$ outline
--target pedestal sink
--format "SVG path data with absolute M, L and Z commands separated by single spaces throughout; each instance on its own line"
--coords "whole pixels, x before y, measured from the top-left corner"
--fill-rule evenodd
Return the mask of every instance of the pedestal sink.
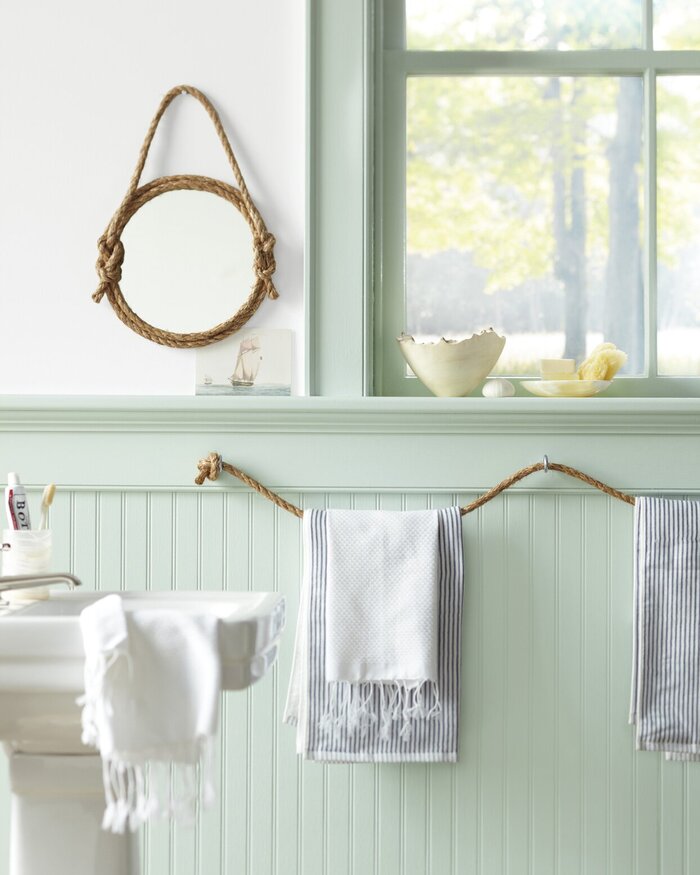
M 109 593 L 54 593 L 46 600 L 0 608 L 0 736 L 9 757 L 12 797 L 10 875 L 138 875 L 137 837 L 105 834 L 100 827 L 104 805 L 100 759 L 80 742 L 80 711 L 75 701 L 83 690 L 83 647 L 79 624 L 80 610 Z M 221 618 L 222 687 L 226 690 L 241 690 L 264 676 L 274 662 L 284 622 L 284 601 L 275 593 L 246 592 L 120 592 L 127 610 L 161 607 L 185 611 L 210 611 Z

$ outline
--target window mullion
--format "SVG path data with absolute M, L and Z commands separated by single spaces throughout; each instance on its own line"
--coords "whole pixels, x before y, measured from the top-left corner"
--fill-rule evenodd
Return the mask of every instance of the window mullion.
M 642 10 L 643 18 L 642 45 L 645 50 L 650 51 L 653 49 L 653 0 L 643 0 L 643 6 Z
M 406 76 L 403 70 L 387 62 L 387 56 L 394 53 L 385 52 L 383 59 L 381 98 L 381 142 L 382 158 L 375 177 L 380 193 L 378 213 L 381 217 L 376 230 L 375 241 L 380 254 L 375 269 L 377 296 L 375 302 L 375 338 L 382 345 L 374 359 L 375 393 L 380 394 L 400 394 L 405 381 L 403 361 L 397 353 L 396 337 L 403 332 L 405 325 L 405 298 L 406 196 Z
M 647 375 L 654 378 L 658 373 L 657 357 L 657 191 L 656 154 L 657 150 L 656 121 L 656 70 L 652 67 L 645 73 L 645 113 L 644 145 L 645 239 L 645 358 Z
M 558 52 L 554 51 L 414 51 L 392 48 L 385 51 L 385 60 L 391 66 L 399 66 L 406 75 L 454 75 L 476 69 L 485 74 L 501 75 L 514 74 L 530 75 L 536 73 L 547 75 L 639 75 L 654 62 L 651 51 L 639 50 Z M 700 52 L 687 53 L 667 52 L 665 56 L 666 63 L 672 68 L 682 62 L 684 66 L 695 62 L 700 65 Z M 686 57 L 691 54 L 696 55 L 693 59 Z
M 645 327 L 645 368 L 648 377 L 655 378 L 658 372 L 657 345 L 658 330 L 657 283 L 657 168 L 656 153 L 657 149 L 656 126 L 656 69 L 652 63 L 647 70 L 644 77 L 644 141 L 643 145 L 644 163 L 645 267 L 644 323 Z M 643 0 L 643 47 L 648 52 L 652 52 L 654 47 L 653 38 L 653 0 Z
M 477 71 L 484 75 L 587 75 L 642 75 L 651 67 L 660 72 L 672 74 L 692 74 L 700 71 L 700 51 L 692 50 L 677 51 L 621 50 L 556 52 L 544 51 L 413 51 L 390 48 L 383 52 L 386 69 L 402 71 L 404 75 L 455 75 Z

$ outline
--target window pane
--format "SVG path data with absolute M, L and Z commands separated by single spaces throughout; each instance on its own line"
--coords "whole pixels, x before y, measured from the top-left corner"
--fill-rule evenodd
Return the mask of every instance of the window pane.
M 693 0 L 654 0 L 654 49 L 694 50 L 700 49 L 700 6 Z
M 407 85 L 407 177 L 406 328 L 411 334 L 456 336 L 493 326 L 509 338 L 497 370 L 502 373 L 535 373 L 538 358 L 563 356 L 580 359 L 604 337 L 630 354 L 625 373 L 640 373 L 643 368 L 643 284 L 641 244 L 641 149 L 643 90 L 640 78 L 411 77 Z
M 538 49 L 561 50 L 636 48 L 641 46 L 642 22 L 642 0 L 545 0 L 536 4 L 528 0 L 406 0 L 406 19 L 407 45 L 409 49 L 438 50 L 472 49 L 481 50 L 527 50 Z
M 661 77 L 657 80 L 658 198 L 658 370 L 663 375 L 700 375 L 700 155 L 696 144 L 700 141 L 700 77 Z

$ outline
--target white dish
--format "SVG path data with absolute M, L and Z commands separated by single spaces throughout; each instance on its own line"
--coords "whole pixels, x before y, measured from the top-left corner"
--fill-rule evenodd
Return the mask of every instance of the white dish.
M 591 381 L 579 380 L 546 381 L 541 380 L 521 381 L 521 385 L 532 394 L 542 397 L 590 397 L 598 394 L 606 389 L 611 385 L 612 381 L 598 380 Z

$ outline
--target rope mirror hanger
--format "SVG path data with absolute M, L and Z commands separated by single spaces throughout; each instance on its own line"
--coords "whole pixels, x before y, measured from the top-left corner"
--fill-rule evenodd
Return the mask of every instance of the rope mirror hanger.
M 275 238 L 268 230 L 250 195 L 217 111 L 205 95 L 194 87 L 183 85 L 171 89 L 164 97 L 152 121 L 139 154 L 139 158 L 125 197 L 98 242 L 98 257 L 96 268 L 100 282 L 92 297 L 98 304 L 106 294 L 115 313 L 124 324 L 145 338 L 161 345 L 183 348 L 200 347 L 222 340 L 245 325 L 266 297 L 277 298 L 278 293 L 272 280 L 276 267 L 274 255 Z M 192 190 L 211 193 L 227 200 L 239 211 L 250 227 L 252 235 L 254 282 L 248 298 L 231 318 L 203 332 L 177 333 L 158 328 L 144 321 L 129 307 L 121 291 L 120 283 L 125 252 L 121 236 L 128 222 L 138 210 L 155 197 L 169 191 Z M 160 177 L 139 187 L 141 176 L 156 129 L 168 106 L 179 94 L 187 94 L 199 101 L 211 119 L 226 154 L 238 187 L 205 176 L 179 175 Z

